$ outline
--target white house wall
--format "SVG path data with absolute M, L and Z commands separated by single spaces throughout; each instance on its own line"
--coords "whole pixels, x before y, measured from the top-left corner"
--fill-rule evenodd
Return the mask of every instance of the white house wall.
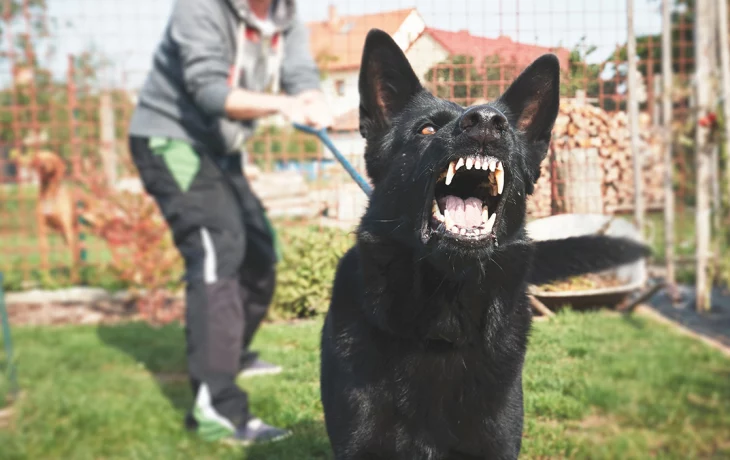
M 406 18 L 398 29 L 393 35 L 394 41 L 405 51 L 410 45 L 425 29 L 426 25 L 423 19 L 417 11 L 413 10 Z
M 333 110 L 334 116 L 339 116 L 359 107 L 359 94 L 358 87 L 359 69 L 353 69 L 348 71 L 336 71 L 328 72 L 326 78 L 322 83 L 323 90 Z M 393 35 L 394 40 L 405 51 L 413 41 L 420 36 L 426 26 L 425 22 L 420 15 L 414 9 L 406 18 L 400 27 Z M 337 91 L 337 81 L 344 81 L 344 95 L 339 95 Z
M 445 48 L 436 41 L 428 34 L 423 34 L 416 40 L 406 52 L 406 55 L 420 81 L 425 81 L 425 77 L 428 71 L 435 65 L 446 60 L 449 54 Z
M 350 111 L 359 106 L 359 94 L 358 87 L 359 69 L 347 71 L 328 72 L 327 77 L 322 83 L 322 88 L 335 117 Z M 340 96 L 337 92 L 336 82 L 340 80 L 344 82 L 344 95 Z

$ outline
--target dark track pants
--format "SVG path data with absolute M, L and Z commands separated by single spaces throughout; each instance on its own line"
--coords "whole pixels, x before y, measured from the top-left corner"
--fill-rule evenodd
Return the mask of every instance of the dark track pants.
M 175 243 L 184 258 L 186 269 L 186 330 L 188 369 L 197 409 L 200 404 L 208 406 L 203 409 L 225 418 L 237 427 L 249 419 L 247 394 L 234 383 L 244 360 L 250 359 L 249 346 L 259 325 L 266 314 L 274 292 L 276 255 L 273 234 L 259 199 L 255 196 L 241 170 L 240 157 L 208 155 L 196 152 L 188 144 L 178 141 L 130 137 L 130 145 L 133 158 L 147 192 L 154 197 L 172 232 Z

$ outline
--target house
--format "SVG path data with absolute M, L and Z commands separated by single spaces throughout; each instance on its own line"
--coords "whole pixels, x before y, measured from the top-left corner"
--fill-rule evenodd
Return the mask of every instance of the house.
M 422 34 L 426 27 L 425 22 L 415 8 L 398 10 L 373 14 L 345 16 L 339 16 L 336 6 L 330 6 L 327 20 L 309 23 L 310 37 L 310 48 L 321 69 L 323 76 L 322 88 L 336 116 L 343 115 L 357 108 L 359 104 L 358 78 L 363 48 L 367 34 L 373 28 L 378 28 L 390 34 L 404 51 Z
M 570 51 L 563 48 L 551 48 L 535 45 L 516 42 L 505 36 L 494 38 L 480 37 L 463 30 L 456 32 L 442 30 L 431 28 L 425 28 L 423 32 L 410 46 L 405 52 L 419 78 L 424 79 L 433 66 L 454 56 L 467 56 L 473 58 L 473 64 L 479 69 L 484 69 L 486 59 L 495 56 L 499 57 L 500 62 L 512 65 L 519 71 L 526 67 L 536 58 L 547 53 L 555 53 L 560 61 L 561 68 L 567 69 L 569 64 Z
M 557 55 L 562 68 L 567 69 L 569 64 L 570 51 L 563 48 L 551 48 L 516 42 L 505 36 L 490 38 L 474 36 L 467 31 L 454 32 L 424 27 L 421 32 L 404 50 L 414 70 L 420 79 L 424 80 L 430 69 L 454 56 L 465 55 L 474 58 L 474 64 L 479 68 L 483 68 L 488 57 L 499 56 L 500 61 L 514 65 L 518 71 L 529 65 L 534 59 L 545 53 L 553 53 Z M 360 63 L 361 45 L 364 40 L 366 30 L 359 39 L 360 47 L 330 64 L 331 73 L 325 86 L 333 106 L 337 109 L 333 134 L 337 139 L 337 146 L 342 145 L 345 150 L 355 152 L 364 145 L 359 139 L 358 124 L 358 100 L 357 77 Z M 369 16 L 387 16 L 395 18 L 403 18 L 409 10 L 404 11 Z M 344 95 L 338 98 L 337 91 L 341 87 L 346 90 Z M 405 41 L 401 35 L 401 43 L 396 40 L 402 47 Z M 325 49 L 321 43 L 314 49 Z M 400 19 L 393 19 L 395 24 Z M 409 31 L 417 29 L 413 27 Z

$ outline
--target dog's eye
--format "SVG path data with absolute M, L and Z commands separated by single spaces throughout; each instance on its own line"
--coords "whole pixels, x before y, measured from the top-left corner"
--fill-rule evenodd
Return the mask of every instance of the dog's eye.
M 421 128 L 420 133 L 423 135 L 432 135 L 436 133 L 436 129 L 434 126 L 430 125 L 426 125 Z

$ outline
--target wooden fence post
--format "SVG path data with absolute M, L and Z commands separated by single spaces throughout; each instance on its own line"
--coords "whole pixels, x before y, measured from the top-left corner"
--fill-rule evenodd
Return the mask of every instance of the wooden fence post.
M 712 160 L 711 145 L 709 141 L 710 127 L 699 121 L 705 118 L 709 112 L 711 101 L 711 64 L 714 32 L 711 0 L 696 0 L 695 29 L 695 50 L 696 68 L 695 72 L 696 104 L 696 159 L 697 163 L 696 230 L 696 307 L 698 311 L 709 311 L 711 304 L 711 280 L 709 276 L 709 264 L 711 245 L 711 211 L 710 196 Z
M 671 296 L 676 297 L 676 282 L 674 252 L 675 236 L 674 232 L 675 218 L 673 180 L 673 147 L 672 124 L 673 115 L 672 90 L 673 82 L 672 59 L 672 38 L 671 5 L 670 0 L 662 0 L 662 85 L 662 104 L 663 114 L 662 118 L 664 139 L 664 224 L 665 242 L 666 282 Z
M 717 0 L 717 15 L 719 35 L 720 61 L 721 61 L 722 93 L 724 118 L 725 138 L 725 146 L 726 162 L 730 157 L 730 39 L 728 31 L 728 8 L 725 0 Z M 726 175 L 727 195 L 728 205 L 730 205 L 730 164 L 726 163 Z
M 639 75 L 638 71 L 636 49 L 636 38 L 634 28 L 634 0 L 627 0 L 628 53 L 628 110 L 631 148 L 633 163 L 634 185 L 634 207 L 635 223 L 643 236 L 644 230 L 645 209 L 643 191 L 642 157 L 639 145 L 639 110 L 638 93 L 639 83 L 637 80 Z

